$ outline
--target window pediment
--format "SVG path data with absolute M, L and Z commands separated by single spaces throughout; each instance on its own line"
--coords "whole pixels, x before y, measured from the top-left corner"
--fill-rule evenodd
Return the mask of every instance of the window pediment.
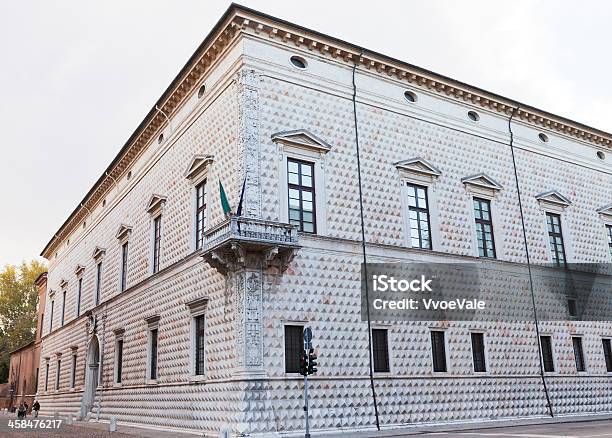
M 96 246 L 93 252 L 92 256 L 94 259 L 98 259 L 104 256 L 106 252 L 106 249 L 98 246 Z
M 160 210 L 163 206 L 167 200 L 167 197 L 157 194 L 153 194 L 151 197 L 147 207 L 147 212 L 151 214 L 153 214 Z
M 553 190 L 536 195 L 536 199 L 541 203 L 551 205 L 556 207 L 565 208 L 573 203 L 566 197 L 557 191 Z
M 68 283 L 68 281 L 66 279 L 62 278 L 60 282 L 60 288 L 63 289 L 67 287 Z
M 74 272 L 76 276 L 80 276 L 83 272 L 85 269 L 85 267 L 84 266 L 79 264 L 79 265 L 76 266 Z
M 188 179 L 192 180 L 205 173 L 214 160 L 212 155 L 206 155 L 198 154 L 193 157 L 190 163 L 184 173 L 184 176 Z
M 300 129 L 296 130 L 277 132 L 271 136 L 272 141 L 276 143 L 282 143 L 298 147 L 317 151 L 322 153 L 326 153 L 331 150 L 331 145 L 309 131 L 304 129 Z
M 203 312 L 206 309 L 209 299 L 208 297 L 201 297 L 194 300 L 185 303 L 186 308 L 190 311 L 191 314 L 195 314 Z
M 132 229 L 132 227 L 128 225 L 124 224 L 121 224 L 116 234 L 117 239 L 122 241 L 128 238 L 131 233 Z
M 405 177 L 416 177 L 416 179 L 420 179 L 432 181 L 436 180 L 442 173 L 437 167 L 422 157 L 415 157 L 410 159 L 404 160 L 394 163 L 396 169 L 400 172 L 400 176 Z
M 156 328 L 159 324 L 160 319 L 160 315 L 151 315 L 153 316 L 145 317 L 144 320 L 145 322 L 149 328 Z
M 608 219 L 612 219 L 612 204 L 609 204 L 597 210 L 597 212 L 600 216 L 604 216 Z
M 498 182 L 486 174 L 484 173 L 477 174 L 466 177 L 461 180 L 464 184 L 478 187 L 495 191 L 500 191 L 503 187 Z

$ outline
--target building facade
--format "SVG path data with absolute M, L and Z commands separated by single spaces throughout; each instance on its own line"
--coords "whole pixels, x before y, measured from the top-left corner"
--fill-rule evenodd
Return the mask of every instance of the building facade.
M 311 382 L 311 428 L 318 430 L 369 428 L 375 424 L 369 376 L 368 324 L 361 319 L 361 261 L 360 178 L 368 262 L 450 262 L 485 260 L 493 266 L 524 266 L 527 246 L 531 263 L 611 263 L 612 255 L 612 135 L 234 4 L 217 24 L 91 190 L 43 250 L 49 266 L 38 389 L 43 414 L 75 414 L 84 419 L 145 424 L 151 427 L 189 429 L 215 434 L 227 429 L 236 434 L 296 433 L 303 427 L 302 377 L 296 371 L 303 326 L 310 325 L 321 364 Z M 372 322 L 374 377 L 381 426 L 389 427 L 418 423 L 612 412 L 611 322 L 540 321 L 542 362 L 534 322 Z M 219 193 L 220 183 L 226 192 L 235 215 L 225 215 Z M 549 405 L 540 374 L 540 362 L 544 365 Z M 356 131 L 360 147 L 357 167 Z
M 36 397 L 38 385 L 41 342 L 41 334 L 42 322 L 44 318 L 46 291 L 47 273 L 43 273 L 35 280 L 35 284 L 38 290 L 38 297 L 37 320 L 34 339 L 29 343 L 11 352 L 10 353 L 9 368 L 8 391 L 8 400 L 6 403 L 6 408 L 17 408 L 23 401 L 28 404 L 29 411 Z

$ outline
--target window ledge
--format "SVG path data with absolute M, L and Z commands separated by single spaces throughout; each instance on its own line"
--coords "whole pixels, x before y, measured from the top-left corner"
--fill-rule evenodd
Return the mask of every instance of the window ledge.
M 113 385 L 113 387 L 122 387 L 122 383 L 117 383 L 116 381 Z
M 207 380 L 207 376 L 205 375 L 190 375 L 189 380 L 189 382 L 197 383 L 198 382 L 203 382 Z
M 145 382 L 145 384 L 150 385 L 156 385 L 158 384 L 158 380 L 156 379 L 147 379 Z

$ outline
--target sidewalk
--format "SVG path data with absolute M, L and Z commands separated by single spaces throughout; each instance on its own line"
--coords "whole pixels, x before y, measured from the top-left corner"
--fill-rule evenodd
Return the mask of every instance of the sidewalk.
M 578 423 L 585 423 L 605 420 L 612 422 L 612 413 L 596 415 L 530 418 L 521 418 L 506 420 L 470 422 L 459 423 L 410 425 L 393 428 L 384 428 L 380 432 L 374 429 L 358 431 L 341 429 L 322 432 L 312 432 L 313 437 L 320 438 L 337 438 L 350 434 L 350 438 L 387 438 L 405 436 L 452 433 L 458 433 L 464 431 L 479 431 L 486 433 L 487 429 L 509 428 L 527 426 Z M 20 430 L 8 428 L 7 423 L 9 419 L 17 419 L 7 415 L 0 415 L 0 437 L 11 437 L 16 436 L 32 438 L 53 436 L 64 437 L 119 438 L 139 437 L 146 438 L 185 438 L 205 435 L 194 431 L 165 430 L 160 428 L 148 428 L 131 425 L 117 424 L 117 432 L 110 433 L 108 422 L 75 422 L 71 425 L 67 424 L 66 418 L 58 417 L 64 420 L 60 428 L 55 430 L 49 429 L 20 429 Z M 299 431 L 288 434 L 278 434 L 279 437 L 303 437 L 303 431 Z M 54 417 L 39 417 L 38 420 L 54 420 Z

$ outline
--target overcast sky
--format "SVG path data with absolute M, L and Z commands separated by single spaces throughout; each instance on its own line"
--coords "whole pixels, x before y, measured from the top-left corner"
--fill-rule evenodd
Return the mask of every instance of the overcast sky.
M 35 258 L 93 184 L 228 6 L 228 1 L 134 1 L 0 1 L 0 266 Z M 245 1 L 241 3 L 267 13 L 346 40 L 540 108 L 607 131 L 612 132 L 611 44 L 612 3 L 605 1 L 455 1 L 287 1 Z

